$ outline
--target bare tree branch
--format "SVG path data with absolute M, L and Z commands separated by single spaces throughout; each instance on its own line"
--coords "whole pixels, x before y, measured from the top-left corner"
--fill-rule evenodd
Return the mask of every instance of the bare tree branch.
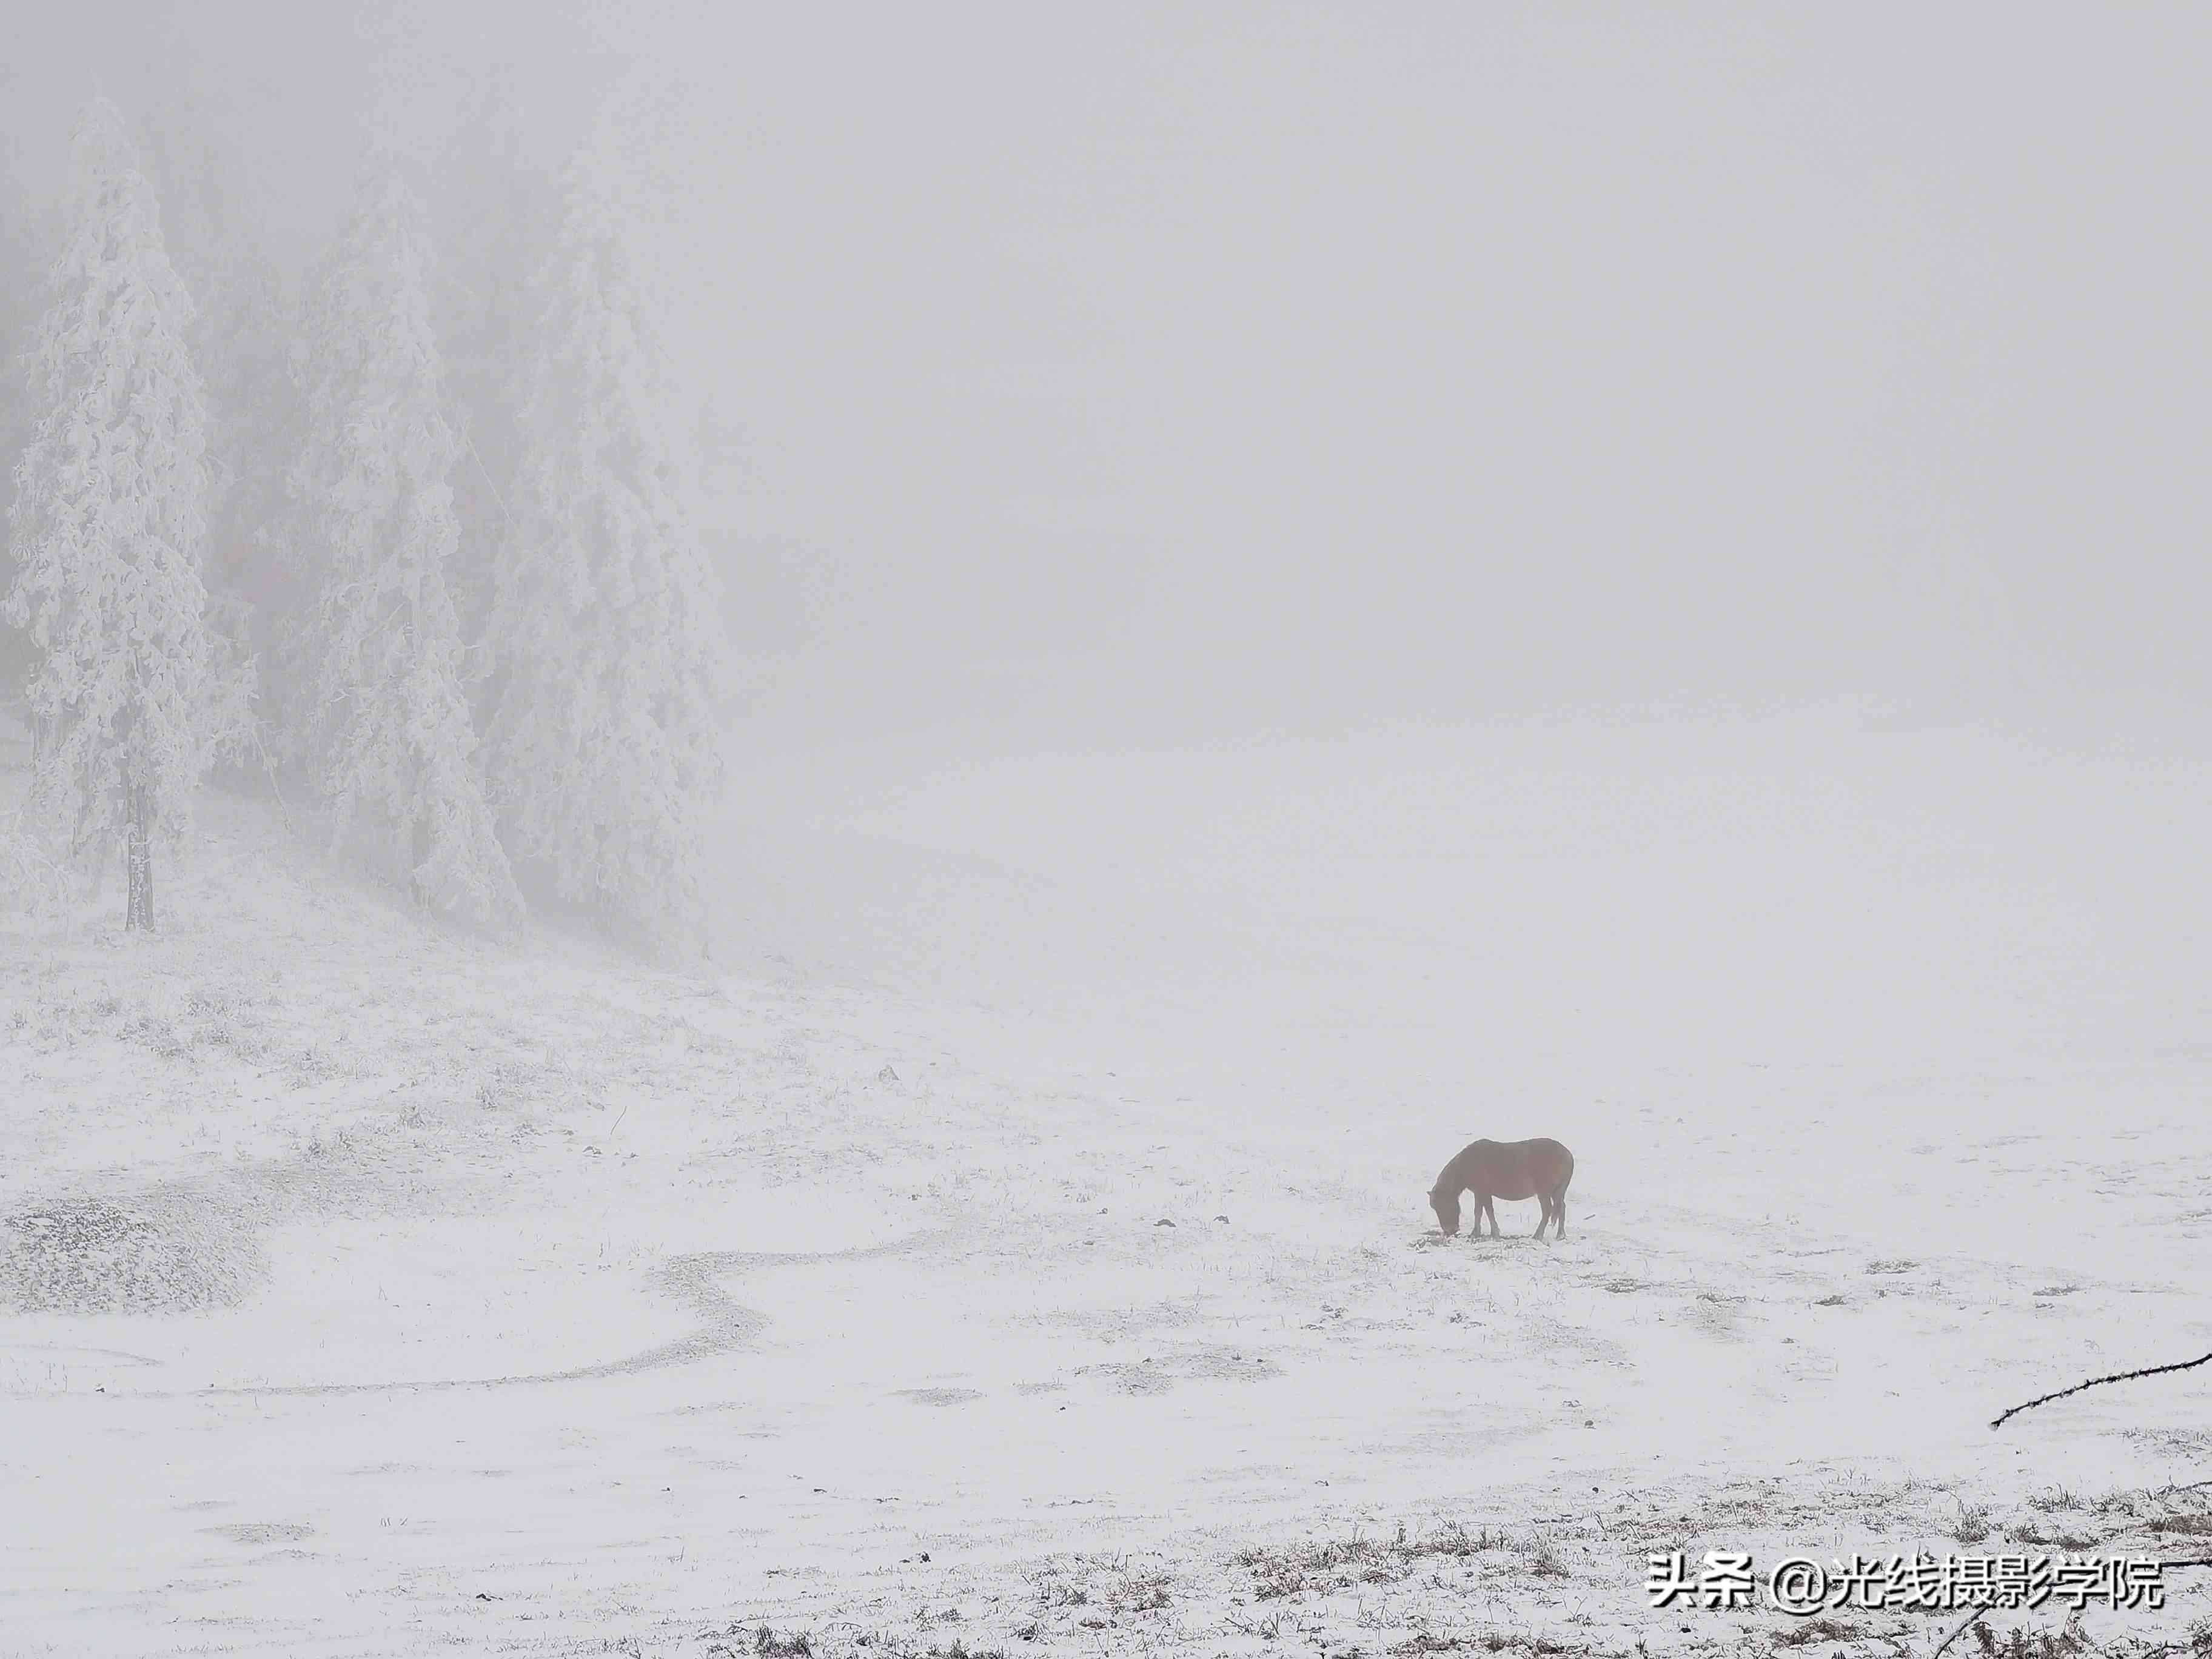
M 2212 1352 L 2195 1359 L 2100 1376 L 2009 1408 L 1991 1422 L 1991 1429 L 2000 1428 L 2008 1418 L 2017 1413 L 2102 1384 L 2121 1382 L 2191 1369 L 2212 1362 Z

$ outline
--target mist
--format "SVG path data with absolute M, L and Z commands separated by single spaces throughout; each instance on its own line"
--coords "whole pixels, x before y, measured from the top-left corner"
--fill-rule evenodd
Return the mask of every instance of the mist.
M 2210 21 L 2196 10 L 1398 4 L 403 4 L 48 7 L 15 21 L 0 72 L 0 437 L 15 506 L 0 560 L 1 850 L 0 1393 L 28 1420 L 0 1528 L 0 1622 L 150 1655 L 200 1620 L 259 1650 L 427 1640 L 851 1658 L 1083 1650 L 1692 1652 L 1718 1603 L 1654 1618 L 1631 1579 L 1696 1548 L 2131 1548 L 2143 1568 L 2203 1528 L 2212 1415 L 2165 1345 L 2203 1328 L 2212 756 L 2204 440 L 2212 431 Z M 204 377 L 210 468 L 142 490 L 173 434 L 87 470 L 111 426 L 187 408 Z M 2203 1650 L 2203 1589 L 2179 1578 L 2160 1626 L 2109 1606 L 2100 1652 Z M 1741 1631 L 1856 1650 L 1898 1638 L 1759 1603 Z M 207 635 L 149 673 L 121 664 L 204 600 Z M 129 776 L 112 759 L 161 714 L 167 746 Z
M 469 252 L 487 203 L 596 146 L 659 324 L 694 510 L 723 579 L 732 783 L 707 901 L 726 950 L 770 949 L 859 973 L 899 957 L 912 984 L 1000 997 L 1050 957 L 1069 979 L 1166 973 L 1206 945 L 1182 910 L 1126 962 L 1084 895 L 1182 879 L 1215 817 L 1278 798 L 1364 819 L 1386 843 L 1408 777 L 1460 799 L 1464 852 L 1559 830 L 1550 808 L 1499 805 L 1487 756 L 1545 775 L 1765 781 L 1753 817 L 1817 839 L 1832 831 L 1807 781 L 1848 792 L 1882 835 L 1961 836 L 2143 981 L 2174 942 L 2141 881 L 2053 817 L 2088 811 L 2151 836 L 2149 794 L 2123 781 L 2093 809 L 2057 780 L 2203 758 L 2202 492 L 2185 435 L 2205 424 L 2204 231 L 2185 212 L 2205 143 L 2182 118 L 2203 28 L 2184 17 L 2106 19 L 2094 31 L 1964 11 L 1900 35 L 1885 17 L 1370 6 L 1128 10 L 1081 19 L 984 5 L 908 18 L 850 7 L 747 21 L 709 9 L 391 6 L 339 19 L 223 7 L 44 17 L 8 88 L 6 132 L 18 198 L 50 212 L 71 106 L 95 82 L 137 109 L 175 244 L 247 244 L 295 277 L 330 234 L 364 132 L 404 155 L 447 246 Z M 1413 911 L 1495 902 L 1496 878 L 1430 863 L 1407 879 Z M 1855 854 L 1797 851 L 1779 882 L 1817 891 L 1879 878 Z M 1714 996 L 1783 946 L 1713 932 Z M 1680 830 L 1729 845 L 1735 807 Z M 2156 890 L 2196 907 L 2201 884 L 2167 868 Z M 1010 872 L 1070 896 L 1052 914 Z M 1983 780 L 1930 806 L 1942 776 Z
M 1681 697 L 1757 702 L 1919 686 L 1955 647 L 1946 637 L 1910 651 L 1911 572 L 1960 547 L 1993 575 L 2026 648 L 2094 683 L 2203 692 L 2187 618 L 2203 591 L 2182 558 L 2203 511 L 2179 434 L 2202 425 L 2206 346 L 2193 311 L 2206 252 L 2195 215 L 2157 212 L 2200 174 L 2203 143 L 2180 118 L 2200 25 L 2178 16 L 2104 20 L 2090 32 L 1969 10 L 1914 27 L 1910 51 L 1881 15 L 1760 17 L 1406 7 L 1128 10 L 1085 23 L 982 6 L 908 20 L 837 7 L 764 23 L 675 7 L 522 15 L 489 7 L 400 8 L 337 20 L 210 7 L 42 15 L 14 68 L 5 122 L 19 191 L 51 197 L 70 107 L 96 79 L 137 108 L 188 111 L 236 156 L 270 236 L 301 248 L 325 232 L 364 125 L 390 130 L 449 198 L 469 188 L 458 139 L 476 123 L 547 166 L 595 122 L 613 122 L 702 441 L 703 511 L 734 577 L 732 632 L 750 668 L 747 740 L 852 737 L 962 714 L 1006 714 L 1060 686 L 1103 737 L 1173 743 L 1197 720 L 1225 732 Z

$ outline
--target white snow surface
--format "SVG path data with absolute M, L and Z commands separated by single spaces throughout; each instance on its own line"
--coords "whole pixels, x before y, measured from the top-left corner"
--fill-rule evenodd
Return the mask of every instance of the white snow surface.
M 116 888 L 80 915 L 0 922 L 0 1217 L 93 1198 L 143 1218 L 144 1273 L 119 1310 L 0 1314 L 0 1649 L 13 1654 L 736 1653 L 805 1632 L 815 1653 L 1418 1651 L 1695 1651 L 1771 1640 L 1778 1615 L 1652 1612 L 1642 1588 L 1650 1550 L 2050 1552 L 2020 1540 L 2073 1536 L 2129 1553 L 2207 1554 L 2202 1538 L 2142 1531 L 2212 1474 L 2212 1371 L 2100 1388 L 1990 1428 L 1999 1410 L 2099 1373 L 2193 1357 L 2211 1346 L 2212 1131 L 2203 1012 L 2212 771 L 2187 711 L 2103 705 L 2064 728 L 1887 730 L 1854 708 L 1759 720 L 1390 733 L 1218 752 L 947 760 L 954 732 L 754 766 L 721 832 L 712 963 L 645 969 L 548 925 L 521 951 L 416 921 L 398 897 L 337 870 L 268 804 L 207 794 L 196 850 L 163 877 L 164 935 L 125 939 Z M 1504 1238 L 1442 1240 L 1423 1200 L 1439 1165 L 1468 1139 L 1546 1134 L 1576 1152 L 1565 1240 L 1534 1242 L 1534 1205 L 1500 1204 Z M 1457 1528 L 1482 1542 L 1274 1594 L 1245 1553 Z M 2201 1571 L 2172 1574 L 2166 1613 L 2091 1613 L 2096 1640 L 2177 1641 L 2212 1608 Z M 1938 1620 L 1856 1615 L 1817 1650 L 1923 1651 Z M 22 1226 L 0 1239 L 0 1292 L 30 1283 Z

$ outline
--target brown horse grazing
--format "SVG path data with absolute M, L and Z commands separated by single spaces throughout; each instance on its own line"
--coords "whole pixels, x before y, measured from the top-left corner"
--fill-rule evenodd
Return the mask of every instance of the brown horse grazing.
M 1492 1237 L 1499 1234 L 1492 1199 L 1520 1201 L 1533 1196 L 1539 1199 L 1542 1211 L 1534 1237 L 1542 1237 L 1547 1223 L 1555 1223 L 1555 1237 L 1565 1237 L 1565 1194 L 1573 1172 L 1574 1158 L 1569 1149 L 1555 1139 L 1540 1138 L 1508 1143 L 1481 1139 L 1472 1142 L 1444 1166 L 1427 1197 L 1444 1235 L 1455 1236 L 1460 1224 L 1460 1194 L 1471 1191 L 1476 1200 L 1471 1236 L 1481 1237 L 1483 1215 L 1488 1214 Z

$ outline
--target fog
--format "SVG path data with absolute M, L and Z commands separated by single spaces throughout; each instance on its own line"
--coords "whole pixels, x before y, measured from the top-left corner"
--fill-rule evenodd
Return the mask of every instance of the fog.
M 241 162 L 269 235 L 302 258 L 334 225 L 363 131 L 388 131 L 418 160 L 434 198 L 466 193 L 468 145 L 490 131 L 550 168 L 595 121 L 613 124 L 702 442 L 703 508 L 733 576 L 732 628 L 749 678 L 742 717 L 755 750 L 1055 705 L 1090 742 L 1144 741 L 1583 703 L 1912 690 L 1948 674 L 1951 641 L 1899 595 L 1930 563 L 1960 556 L 1993 576 L 2019 636 L 2007 648 L 2093 684 L 2205 689 L 2194 641 L 2204 513 L 2192 445 L 2207 412 L 2202 124 L 2185 119 L 2206 25 L 2179 10 L 2071 25 L 1992 9 L 1790 13 L 1423 6 L 1122 8 L 1079 19 L 1025 7 L 821 8 L 761 18 L 708 8 L 422 6 L 332 13 L 240 6 L 45 9 L 15 26 L 2 115 L 19 193 L 43 204 L 58 190 L 71 112 L 97 82 L 145 124 L 177 111 Z
M 2204 447 L 2211 429 L 2206 19 L 2199 9 L 1389 4 L 409 4 L 15 7 L 0 69 L 0 330 L 42 344 L 0 397 L 16 512 L 1 543 L 0 984 L 0 1389 L 11 1415 L 0 1506 L 0 1622 L 27 1650 L 171 1654 L 213 1629 L 238 1653 L 422 1649 L 885 1656 L 1073 1651 L 1710 1653 L 1720 1603 L 1663 1614 L 1637 1579 L 1670 1553 L 1878 1550 L 1897 1565 L 1856 1622 L 1732 1607 L 1736 1633 L 1872 1652 L 1900 1623 L 1907 1556 L 1937 1551 L 1977 1597 L 2063 1547 L 2175 1575 L 2163 1627 L 2129 1604 L 1983 1652 L 2203 1653 L 2209 1405 L 2185 1355 L 2203 1331 L 2212 762 Z M 37 276 L 66 245 L 64 308 L 32 331 Z M 222 297 L 191 343 L 171 269 Z
M 1498 775 L 1635 778 L 1603 858 L 1632 853 L 1638 817 L 1679 815 L 1702 872 L 1569 862 L 1534 899 L 1524 946 L 1585 975 L 1593 949 L 1560 920 L 1595 890 L 1679 893 L 1749 878 L 1730 848 L 1749 814 L 1775 890 L 1829 895 L 1826 920 L 1720 925 L 1734 900 L 1652 915 L 1614 902 L 1612 933 L 1702 956 L 1713 992 L 1859 927 L 1888 866 L 1832 839 L 1855 813 L 1874 839 L 1968 848 L 1992 908 L 1954 914 L 1917 891 L 1862 963 L 1870 1018 L 2020 1041 L 2019 953 L 2051 950 L 2077 969 L 2064 1028 L 2172 976 L 2172 921 L 2203 899 L 2186 869 L 2112 859 L 2196 823 L 2204 733 L 2202 436 L 2209 386 L 2203 125 L 2185 120 L 2207 26 L 2176 12 L 2072 28 L 1996 9 L 1903 14 L 1405 7 L 812 9 L 765 18 L 684 6 L 535 9 L 420 4 L 331 15 L 236 6 L 44 12 L 26 24 L 0 99 L 15 197 L 51 215 L 74 108 L 97 86 L 130 112 L 177 238 L 235 238 L 296 275 L 332 234 L 366 134 L 396 143 L 457 242 L 512 163 L 548 176 L 587 139 L 606 157 L 661 320 L 702 520 L 726 580 L 735 783 L 711 892 L 724 939 L 992 1000 L 1048 983 L 1146 985 L 1223 951 L 1256 973 L 1252 919 L 1337 882 L 1336 914 L 1401 909 L 1467 942 L 1500 902 L 1498 870 L 1415 860 L 1391 898 L 1345 872 L 1405 836 L 1407 789 L 1451 832 L 1437 858 L 1574 834 L 1574 813 Z M 1912 931 L 1928 960 L 1999 953 L 1951 1004 L 1884 981 Z M 1375 1012 L 1407 999 L 1407 962 L 1334 958 L 1316 983 L 1367 983 Z M 1690 809 L 1668 777 L 1757 777 L 1759 788 Z M 1218 912 L 1170 898 L 1139 927 L 1136 892 L 1186 893 L 1203 865 Z M 1767 1035 L 1817 1027 L 1832 987 L 1819 981 Z M 1633 965 L 1590 1017 L 1617 1021 L 1649 996 Z M 1250 859 L 1239 876 L 1204 862 L 1232 823 Z M 1291 822 L 1303 876 L 1267 863 Z M 1439 978 L 1437 1018 L 1481 976 Z

